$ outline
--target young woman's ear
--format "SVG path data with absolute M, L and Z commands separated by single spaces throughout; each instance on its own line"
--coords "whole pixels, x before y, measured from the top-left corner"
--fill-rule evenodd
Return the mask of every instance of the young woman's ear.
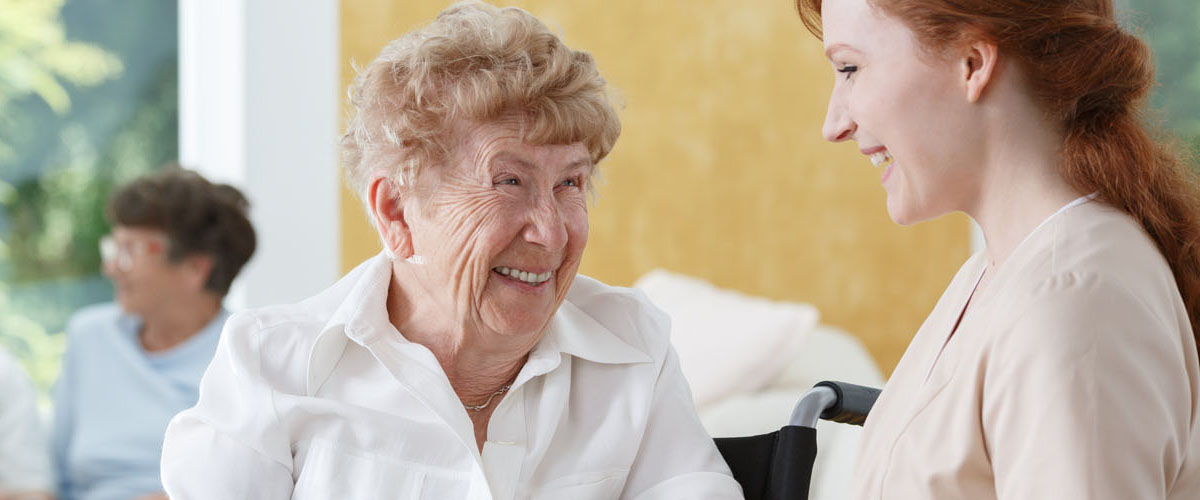
M 411 239 L 410 229 L 405 218 L 404 207 L 404 191 L 396 182 L 386 177 L 376 177 L 370 184 L 368 188 L 368 206 L 370 210 L 372 219 L 384 245 L 391 255 L 403 259 L 410 257 L 414 252 Z
M 967 45 L 962 55 L 962 80 L 968 101 L 973 103 L 979 101 L 994 78 L 999 56 L 998 48 L 994 43 L 982 40 L 977 40 Z

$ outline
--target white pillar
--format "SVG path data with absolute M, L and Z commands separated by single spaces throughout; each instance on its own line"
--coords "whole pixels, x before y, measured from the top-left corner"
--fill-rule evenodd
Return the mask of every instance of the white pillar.
M 970 223 L 970 250 L 971 254 L 977 253 L 986 246 L 986 242 L 980 226 L 972 220 Z
M 227 305 L 233 309 L 299 301 L 330 285 L 339 275 L 340 228 L 339 179 L 336 144 L 338 133 L 338 0 L 179 0 L 180 66 L 180 162 L 199 171 L 212 180 L 230 183 L 242 189 L 252 203 L 251 217 L 258 235 L 258 249 L 228 296 Z

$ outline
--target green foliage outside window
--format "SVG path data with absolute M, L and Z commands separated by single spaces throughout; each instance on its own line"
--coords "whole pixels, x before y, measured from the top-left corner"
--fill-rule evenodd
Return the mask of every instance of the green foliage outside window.
M 1167 129 L 1189 145 L 1195 158 L 1200 159 L 1200 2 L 1189 1 L 1137 0 L 1117 0 L 1117 5 L 1125 25 L 1131 28 L 1148 42 L 1153 51 L 1158 86 L 1151 97 L 1151 104 Z
M 102 211 L 112 187 L 177 158 L 177 6 L 172 0 L 0 0 L 0 150 L 0 345 L 22 360 L 38 388 L 45 392 L 56 377 L 64 342 L 62 331 L 67 317 L 81 306 L 112 299 L 112 289 L 99 274 L 100 260 L 96 241 L 109 230 Z

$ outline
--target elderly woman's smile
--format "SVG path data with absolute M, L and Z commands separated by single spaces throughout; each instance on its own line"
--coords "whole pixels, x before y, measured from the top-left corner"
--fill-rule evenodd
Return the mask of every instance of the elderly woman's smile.
M 531 287 L 539 287 L 548 280 L 553 275 L 552 271 L 548 271 L 544 273 L 525 271 L 518 269 L 500 266 L 493 269 L 493 271 L 503 276 L 510 277 L 518 282 L 527 284 Z

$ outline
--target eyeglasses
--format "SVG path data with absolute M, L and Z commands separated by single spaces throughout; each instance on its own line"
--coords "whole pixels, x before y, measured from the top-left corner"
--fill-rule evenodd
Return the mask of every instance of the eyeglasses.
M 134 259 L 148 254 L 159 253 L 165 249 L 167 241 L 165 237 L 150 237 L 118 241 L 111 235 L 104 235 L 99 242 L 99 248 L 103 263 L 113 263 L 117 269 L 127 272 L 132 269 Z

